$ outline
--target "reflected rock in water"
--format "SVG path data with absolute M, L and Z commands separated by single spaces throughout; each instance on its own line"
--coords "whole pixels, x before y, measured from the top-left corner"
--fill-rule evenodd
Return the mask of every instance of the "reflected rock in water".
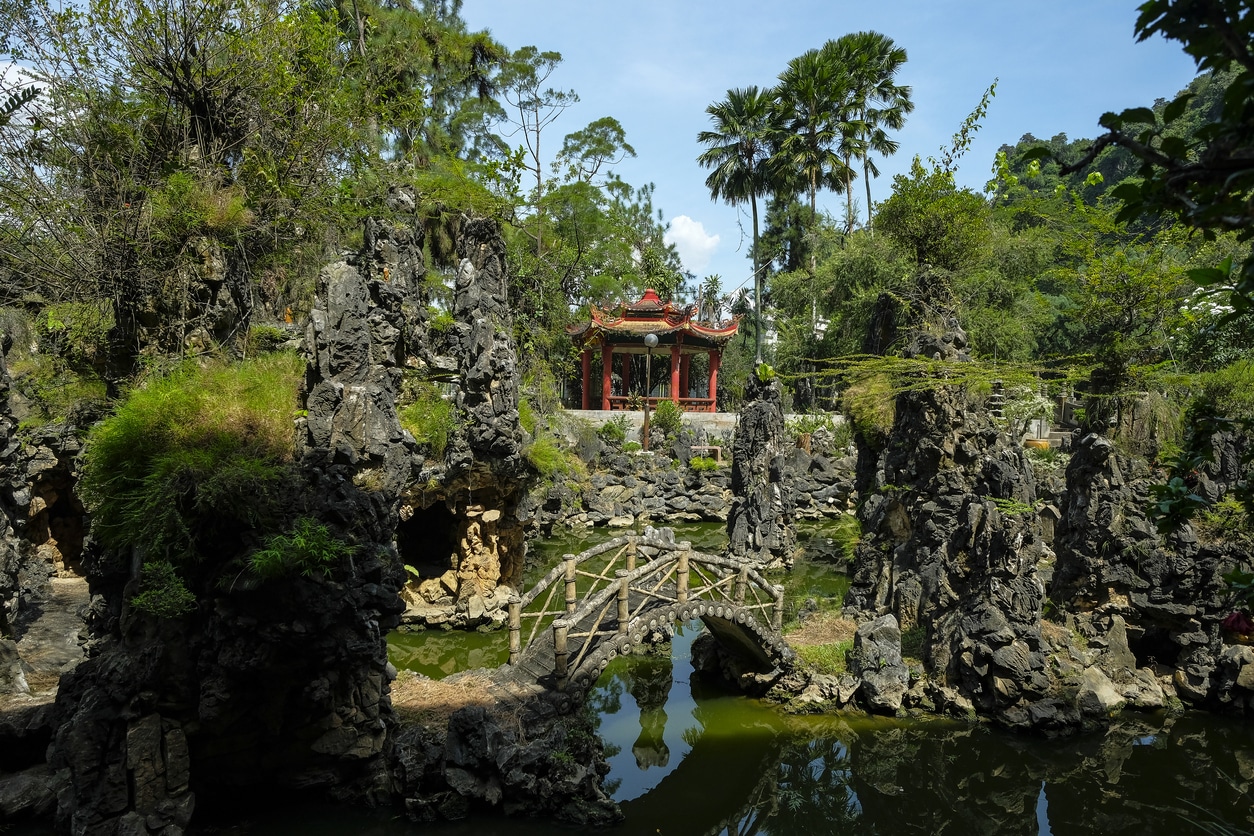
M 639 769 L 644 770 L 650 767 L 667 767 L 670 759 L 670 751 L 664 739 L 667 717 L 665 709 L 673 681 L 673 664 L 670 654 L 670 643 L 667 642 L 658 649 L 634 661 L 624 676 L 627 691 L 635 700 L 640 712 L 641 733 L 631 748 Z

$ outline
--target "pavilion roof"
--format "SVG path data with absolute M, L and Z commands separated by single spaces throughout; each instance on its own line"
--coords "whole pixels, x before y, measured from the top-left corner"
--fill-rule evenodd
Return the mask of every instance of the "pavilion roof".
M 616 311 L 606 311 L 594 305 L 590 306 L 590 317 L 587 321 L 568 326 L 567 333 L 579 346 L 602 342 L 634 344 L 642 341 L 644 336 L 650 333 L 656 334 L 662 344 L 678 342 L 691 346 L 722 347 L 738 332 L 739 316 L 718 325 L 701 323 L 695 320 L 697 306 L 681 306 L 661 300 L 653 289 L 647 289 L 641 299 Z

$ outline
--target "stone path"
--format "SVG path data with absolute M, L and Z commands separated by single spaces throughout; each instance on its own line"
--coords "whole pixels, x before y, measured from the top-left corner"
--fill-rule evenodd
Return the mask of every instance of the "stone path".
M 25 631 L 17 643 L 17 650 L 23 662 L 29 667 L 26 677 L 33 693 L 44 691 L 54 691 L 61 675 L 74 667 L 85 657 L 79 639 L 84 626 L 83 611 L 90 599 L 87 581 L 82 578 L 54 578 L 49 579 L 50 593 L 40 604 L 40 613 Z

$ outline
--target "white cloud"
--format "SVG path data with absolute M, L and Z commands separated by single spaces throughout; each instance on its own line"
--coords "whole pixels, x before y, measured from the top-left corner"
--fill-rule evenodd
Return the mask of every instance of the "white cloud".
M 665 242 L 674 244 L 677 248 L 685 268 L 699 275 L 703 272 L 708 265 L 712 256 L 719 246 L 720 238 L 718 234 L 710 235 L 706 233 L 702 223 L 683 214 L 671 219 L 670 227 L 665 236 Z

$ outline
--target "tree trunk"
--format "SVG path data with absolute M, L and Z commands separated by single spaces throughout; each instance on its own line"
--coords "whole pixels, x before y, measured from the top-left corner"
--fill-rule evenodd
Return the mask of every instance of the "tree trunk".
M 869 160 L 865 157 L 863 158 L 864 168 L 864 177 L 867 200 L 867 221 L 865 227 L 870 235 L 873 235 L 872 230 L 872 209 L 869 164 Z
M 846 234 L 851 233 L 854 225 L 854 218 L 852 202 L 852 181 L 851 174 L 850 157 L 846 155 L 845 162 L 845 180 L 847 200 Z
M 762 322 L 761 299 L 761 276 L 758 265 L 760 256 L 759 239 L 759 228 L 758 209 L 755 194 L 751 194 L 751 201 L 753 228 L 753 256 L 752 260 L 753 268 L 755 303 L 755 366 L 763 363 L 762 350 Z

